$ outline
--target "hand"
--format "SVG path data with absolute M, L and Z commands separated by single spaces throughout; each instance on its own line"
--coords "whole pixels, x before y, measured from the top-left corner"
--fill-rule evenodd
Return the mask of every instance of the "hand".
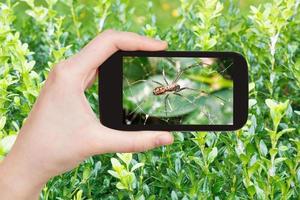
M 93 40 L 77 54 L 57 64 L 50 73 L 40 94 L 20 132 L 14 145 L 11 151 L 0 165 L 0 189 L 1 199 L 38 199 L 39 193 L 44 184 L 52 177 L 74 168 L 82 161 L 92 155 L 113 152 L 136 152 L 145 151 L 163 145 L 172 144 L 173 138 L 170 133 L 164 132 L 123 132 L 110 129 L 102 126 L 90 107 L 88 102 L 84 94 L 85 89 L 92 84 L 96 76 L 98 66 L 102 64 L 108 57 L 118 50 L 144 50 L 153 51 L 164 50 L 167 46 L 166 42 L 159 41 L 132 33 L 107 30 L 98 36 Z

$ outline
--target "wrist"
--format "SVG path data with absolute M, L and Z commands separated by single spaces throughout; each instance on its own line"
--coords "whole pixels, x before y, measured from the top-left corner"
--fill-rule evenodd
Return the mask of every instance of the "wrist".
M 26 162 L 22 161 L 22 159 L 18 159 L 18 156 L 12 156 L 8 155 L 4 160 L 0 162 L 0 190 L 1 198 L 9 200 L 12 199 L 16 200 L 21 199 L 26 199 L 30 200 L 39 198 L 39 194 L 47 180 L 42 180 L 35 171 L 33 166 L 29 166 Z

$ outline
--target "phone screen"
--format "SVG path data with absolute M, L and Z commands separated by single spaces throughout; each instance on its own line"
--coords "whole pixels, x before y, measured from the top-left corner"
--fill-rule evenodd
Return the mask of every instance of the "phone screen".
M 233 101 L 234 97 L 233 91 L 234 83 L 232 75 L 233 58 L 197 57 L 168 57 L 124 56 L 122 60 L 123 68 L 122 92 L 123 122 L 124 125 L 146 125 L 159 124 L 182 125 L 232 125 L 234 121 Z

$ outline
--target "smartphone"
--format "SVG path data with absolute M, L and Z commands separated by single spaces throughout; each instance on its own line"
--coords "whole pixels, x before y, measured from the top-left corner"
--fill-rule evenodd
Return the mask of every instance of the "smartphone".
M 233 52 L 208 52 L 186 51 L 158 51 L 154 52 L 142 51 L 119 51 L 114 54 L 99 67 L 99 106 L 100 120 L 102 124 L 110 128 L 129 131 L 148 130 L 183 131 L 230 131 L 239 129 L 246 123 L 248 114 L 248 72 L 246 60 L 241 54 Z

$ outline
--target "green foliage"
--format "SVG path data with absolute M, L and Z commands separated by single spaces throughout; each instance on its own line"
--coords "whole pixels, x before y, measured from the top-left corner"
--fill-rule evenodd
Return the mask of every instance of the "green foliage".
M 116 187 L 121 190 L 127 190 L 127 192 L 129 192 L 130 199 L 134 199 L 133 193 L 132 193 L 134 188 L 135 190 L 137 182 L 134 172 L 137 169 L 144 166 L 144 164 L 142 163 L 137 163 L 133 165 L 130 170 L 129 166 L 132 161 L 132 154 L 130 153 L 117 154 L 117 156 L 123 161 L 125 165 L 121 164 L 116 158 L 111 158 L 111 161 L 113 170 L 108 170 L 108 173 L 119 180 L 119 182 L 117 182 Z M 143 176 L 139 177 L 142 178 L 142 177 Z
M 250 82 L 249 89 L 249 117 L 246 125 L 239 131 L 222 133 L 206 132 L 174 133 L 175 142 L 172 146 L 159 148 L 145 153 L 118 155 L 103 155 L 90 158 L 73 170 L 50 180 L 41 193 L 41 199 L 184 199 L 300 199 L 300 99 L 300 15 L 299 0 L 273 0 L 268 3 L 249 7 L 241 11 L 236 1 L 209 0 L 199 1 L 180 0 L 170 6 L 173 10 L 167 10 L 166 0 L 161 6 L 155 1 L 148 1 L 144 6 L 137 7 L 127 0 L 73 1 L 50 0 L 40 1 L 11 1 L 0 3 L 0 156 L 5 156 L 37 97 L 46 77 L 53 64 L 75 53 L 98 33 L 107 28 L 134 31 L 146 35 L 167 40 L 169 44 L 169 49 L 184 50 L 210 50 L 237 51 L 243 54 L 248 61 Z M 97 84 L 85 93 L 93 109 L 97 112 Z M 173 16 L 170 22 L 161 17 L 163 13 Z M 202 77 L 194 76 L 193 81 Z M 132 170 L 137 166 L 142 166 L 137 170 Z

